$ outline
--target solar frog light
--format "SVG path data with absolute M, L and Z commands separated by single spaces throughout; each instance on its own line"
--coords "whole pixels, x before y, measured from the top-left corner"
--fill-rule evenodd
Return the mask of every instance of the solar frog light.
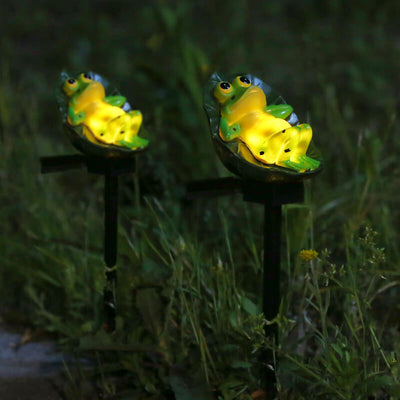
M 268 85 L 255 76 L 248 74 L 242 74 L 226 78 L 215 72 L 211 77 L 205 89 L 204 102 L 205 110 L 209 119 L 212 138 L 220 159 L 229 170 L 244 178 L 267 182 L 278 181 L 282 182 L 297 181 L 311 177 L 322 170 L 322 163 L 320 155 L 312 142 L 312 127 L 307 123 L 300 124 L 292 107 L 284 102 L 283 98 Z
M 132 110 L 125 97 L 121 95 L 101 76 L 92 72 L 88 72 L 72 77 L 65 73 L 61 74 L 62 83 L 58 89 L 57 97 L 59 106 L 67 133 L 73 145 L 84 153 L 94 155 L 109 157 L 121 157 L 132 156 L 136 152 L 145 149 L 148 144 L 148 140 L 138 136 L 143 117 L 139 110 Z
M 118 204 L 118 175 L 136 173 L 135 157 L 148 148 L 149 140 L 138 135 L 145 131 L 141 128 L 143 117 L 139 110 L 133 110 L 125 97 L 121 95 L 101 76 L 93 72 L 88 72 L 72 76 L 62 72 L 56 94 L 58 106 L 61 113 L 64 129 L 74 147 L 79 150 L 81 154 L 45 157 L 40 158 L 42 173 L 64 171 L 75 168 L 87 167 L 88 172 L 103 175 L 105 180 L 104 191 L 104 224 L 105 228 L 104 241 L 104 259 L 106 267 L 107 284 L 104 290 L 104 326 L 106 330 L 111 331 L 115 330 L 115 307 L 114 294 L 116 279 Z
M 243 200 L 263 204 L 264 208 L 264 245 L 262 307 L 265 318 L 270 321 L 274 319 L 279 311 L 280 299 L 281 220 L 283 204 L 304 202 L 304 180 L 313 177 L 322 170 L 323 164 L 320 154 L 313 143 L 311 126 L 305 123 L 301 124 L 291 106 L 285 103 L 282 97 L 260 79 L 250 74 L 237 74 L 227 77 L 215 72 L 210 78 L 204 90 L 204 108 L 209 120 L 211 137 L 220 160 L 236 177 L 227 177 L 191 182 L 187 186 L 187 198 L 192 199 L 199 197 L 231 194 L 239 192 L 243 194 Z M 269 369 L 263 369 L 266 390 L 274 392 L 275 376 Z M 262 365 L 269 364 L 273 365 L 273 353 L 262 354 Z M 265 333 L 278 339 L 275 325 L 267 325 Z
M 250 80 L 245 74 L 237 77 L 230 83 L 225 81 L 218 83 L 214 90 L 214 95 L 220 104 L 221 114 L 219 134 L 224 141 L 228 142 L 237 138 L 246 145 L 254 158 L 266 165 L 275 165 L 292 169 L 298 172 L 302 172 L 314 170 L 319 167 L 320 162 L 311 158 L 306 155 L 312 136 L 311 126 L 307 124 L 292 125 L 285 119 L 291 115 L 293 110 L 291 106 L 285 104 L 277 105 L 267 105 L 265 92 L 258 86 L 251 84 Z

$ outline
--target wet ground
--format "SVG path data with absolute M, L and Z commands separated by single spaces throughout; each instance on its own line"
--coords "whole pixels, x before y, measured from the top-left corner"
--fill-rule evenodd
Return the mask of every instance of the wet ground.
M 8 328 L 0 325 L 0 400 L 63 400 L 60 391 L 65 381 L 62 375 L 66 358 L 59 350 L 54 342 L 47 340 L 30 340 L 28 332 L 20 333 L 14 332 Z

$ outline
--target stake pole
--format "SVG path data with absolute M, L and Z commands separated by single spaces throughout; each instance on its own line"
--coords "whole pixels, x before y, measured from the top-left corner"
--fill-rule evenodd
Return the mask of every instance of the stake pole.
M 115 329 L 116 308 L 114 296 L 117 278 L 117 273 L 115 268 L 117 257 L 117 238 L 118 216 L 118 176 L 113 174 L 113 166 L 111 162 L 107 166 L 104 175 L 105 180 L 104 191 L 104 207 L 105 211 L 104 218 L 104 225 L 105 229 L 104 240 L 104 259 L 106 266 L 106 283 L 103 294 L 104 306 L 104 329 L 112 333 Z
M 270 204 L 265 204 L 264 219 L 264 254 L 263 277 L 263 312 L 266 319 L 271 320 L 279 313 L 280 295 L 279 284 L 280 280 L 281 242 L 281 206 L 274 206 Z M 268 328 L 267 335 L 276 334 L 276 329 L 272 329 Z
M 262 300 L 263 314 L 268 321 L 273 320 L 279 312 L 280 300 L 280 275 L 281 253 L 281 205 L 273 205 L 267 201 L 264 206 L 264 249 L 263 272 L 263 291 Z M 266 368 L 265 385 L 267 391 L 271 394 L 276 392 L 275 386 L 276 382 L 274 370 L 270 368 Z M 272 338 L 278 344 L 278 330 L 276 324 L 272 325 L 266 325 L 265 330 L 266 336 Z M 272 351 L 267 351 L 263 356 L 264 361 L 276 369 L 273 363 L 273 355 Z
M 225 178 L 220 178 L 206 181 L 192 182 L 187 186 L 188 191 L 187 198 L 192 199 L 203 197 L 217 196 L 242 192 L 244 201 L 254 203 L 262 204 L 264 208 L 264 252 L 262 286 L 262 308 L 265 318 L 270 321 L 274 319 L 279 312 L 280 302 L 280 277 L 281 255 L 281 235 L 282 205 L 293 203 L 300 203 L 304 201 L 304 186 L 302 182 L 261 182 L 249 179 Z M 263 366 L 261 380 L 268 397 L 273 398 L 276 393 L 276 381 L 274 369 L 268 367 L 270 365 L 274 368 L 274 359 L 272 351 L 266 351 L 259 356 Z M 265 327 L 265 335 L 274 339 L 278 344 L 278 326 L 274 324 Z
M 115 320 L 116 314 L 115 299 L 114 295 L 115 291 L 117 276 L 115 265 L 117 260 L 117 238 L 118 216 L 118 175 L 135 173 L 136 169 L 135 159 L 133 157 L 127 158 L 109 158 L 79 154 L 69 155 L 42 157 L 40 159 L 42 173 L 48 173 L 66 171 L 86 166 L 89 173 L 103 175 L 105 180 L 104 187 L 104 226 L 105 230 L 104 237 L 104 261 L 106 265 L 106 283 L 103 294 L 104 306 L 104 327 L 106 331 L 111 332 L 115 330 Z
M 118 205 L 118 177 L 111 174 L 107 171 L 105 174 L 104 201 L 105 213 L 104 224 L 105 228 L 104 241 L 104 260 L 108 268 L 114 267 L 116 263 L 117 253 L 117 239 Z

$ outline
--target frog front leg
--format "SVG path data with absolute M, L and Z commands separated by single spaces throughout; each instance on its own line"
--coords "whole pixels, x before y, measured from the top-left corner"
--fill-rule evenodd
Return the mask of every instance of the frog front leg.
M 287 119 L 286 118 L 293 112 L 293 107 L 287 104 L 280 104 L 278 105 L 270 105 L 266 106 L 265 111 L 270 114 L 277 118 Z
M 220 123 L 220 134 L 223 140 L 226 141 L 230 141 L 240 136 L 241 127 L 240 124 L 234 123 L 236 124 L 229 125 L 226 119 L 225 118 L 221 118 Z
M 75 126 L 80 124 L 84 121 L 85 117 L 85 113 L 82 111 L 75 113 L 73 107 L 69 107 L 68 110 L 68 119 L 71 124 L 71 125 Z
M 118 95 L 114 95 L 116 96 L 108 96 L 104 98 L 104 101 L 113 106 L 120 107 L 121 107 L 126 103 L 126 99 L 124 96 Z

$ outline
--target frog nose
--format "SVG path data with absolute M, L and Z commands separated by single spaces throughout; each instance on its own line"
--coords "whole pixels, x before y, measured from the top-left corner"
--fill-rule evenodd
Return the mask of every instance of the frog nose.
M 264 91 L 260 87 L 253 85 L 248 88 L 241 96 L 229 109 L 233 112 L 239 111 L 237 112 L 243 111 L 244 106 L 248 113 L 249 110 L 264 108 L 266 103 Z
M 96 81 L 92 81 L 87 87 L 85 90 L 92 92 L 104 91 L 104 88 L 100 82 Z
M 249 87 L 244 94 L 247 98 L 247 96 L 262 95 L 264 94 L 263 90 L 260 87 L 253 85 Z

